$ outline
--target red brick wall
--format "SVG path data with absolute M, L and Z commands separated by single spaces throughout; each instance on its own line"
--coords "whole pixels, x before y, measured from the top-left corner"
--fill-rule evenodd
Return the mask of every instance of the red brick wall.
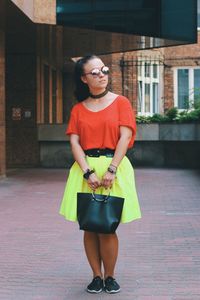
M 173 107 L 174 88 L 173 77 L 173 70 L 171 68 L 167 67 L 165 67 L 164 70 L 164 111 L 166 111 L 171 108 Z
M 174 106 L 174 75 L 173 68 L 180 66 L 200 66 L 200 33 L 198 33 L 198 44 L 185 45 L 147 50 L 130 52 L 113 54 L 111 56 L 111 62 L 110 62 L 112 71 L 111 74 L 111 87 L 113 92 L 127 96 L 132 104 L 136 112 L 137 110 L 137 65 L 137 57 L 143 57 L 143 60 L 147 59 L 160 58 L 164 67 L 163 78 L 163 93 L 161 96 L 162 105 L 161 112 L 169 109 Z M 124 60 L 124 66 L 122 69 L 120 66 L 120 61 Z
M 121 94 L 125 96 L 129 99 L 133 106 L 134 110 L 137 110 L 137 68 L 134 62 L 135 60 L 135 52 L 128 52 L 126 53 L 120 53 L 112 54 L 111 57 L 111 77 L 110 75 L 111 87 L 112 91 L 118 94 Z
M 122 94 L 122 75 L 120 66 L 120 62 L 122 55 L 120 54 L 112 54 L 111 57 L 111 70 L 110 79 L 112 91 L 117 94 Z
M 173 68 L 178 67 L 184 67 L 182 66 L 190 67 L 194 66 L 195 67 L 200 66 L 200 33 L 198 33 L 198 43 L 196 44 L 186 45 L 171 47 L 163 48 L 164 56 L 164 62 L 165 66 L 164 71 L 164 109 L 165 111 L 170 108 L 174 106 L 174 88 L 173 77 L 174 75 Z

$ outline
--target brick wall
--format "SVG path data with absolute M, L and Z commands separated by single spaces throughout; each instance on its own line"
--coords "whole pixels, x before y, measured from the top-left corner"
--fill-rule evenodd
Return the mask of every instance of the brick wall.
M 129 99 L 132 104 L 134 109 L 137 110 L 137 70 L 136 66 L 131 63 L 129 64 L 125 62 L 130 61 L 131 61 L 135 59 L 135 52 L 129 52 L 125 53 L 115 53 L 110 55 L 110 68 L 111 66 L 110 83 L 111 89 L 114 93 L 119 94 L 121 94 L 125 96 Z
M 111 56 L 111 67 L 112 71 L 111 76 L 111 87 L 113 91 L 119 94 L 122 94 L 128 97 L 134 108 L 137 112 L 137 76 L 138 78 L 137 69 L 137 60 L 139 57 L 143 60 L 159 59 L 162 66 L 163 71 L 162 76 L 163 77 L 160 83 L 161 87 L 160 106 L 160 113 L 164 112 L 174 106 L 174 75 L 173 68 L 181 66 L 195 67 L 200 66 L 200 33 L 198 33 L 198 44 L 185 45 L 170 47 L 139 51 L 113 54 Z M 120 62 L 124 65 L 120 67 Z
M 138 58 L 140 58 L 144 61 L 146 59 L 155 59 L 159 58 L 163 56 L 162 50 L 156 50 L 133 51 L 129 52 L 112 54 L 111 57 L 111 87 L 113 91 L 118 94 L 122 94 L 127 97 L 130 101 L 136 113 L 137 111 L 138 86 L 138 64 L 141 62 L 138 62 Z
M 120 61 L 122 57 L 122 55 L 120 54 L 112 54 L 111 56 L 110 54 L 111 59 L 110 61 L 111 67 L 111 71 L 110 78 L 111 88 L 114 93 L 118 94 L 122 94 L 122 74 L 120 66 Z
M 200 66 L 200 33 L 198 33 L 198 42 L 197 44 L 185 45 L 173 47 L 164 48 L 163 50 L 164 54 L 164 62 L 165 66 L 164 71 L 164 109 L 166 110 L 174 106 L 174 87 L 173 78 L 174 74 L 173 72 L 173 68 L 178 67 L 195 67 Z
M 173 74 L 173 70 L 169 67 L 165 67 L 164 70 L 164 111 L 166 111 L 174 106 L 174 100 L 173 102 L 174 94 L 174 89 Z

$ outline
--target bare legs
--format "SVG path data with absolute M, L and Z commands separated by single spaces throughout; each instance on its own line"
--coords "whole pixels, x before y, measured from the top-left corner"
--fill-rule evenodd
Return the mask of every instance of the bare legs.
M 84 245 L 87 258 L 90 265 L 92 269 L 94 277 L 98 276 L 106 278 L 106 277 L 110 276 L 114 277 L 114 271 L 117 259 L 118 253 L 118 239 L 116 233 L 114 234 L 98 234 L 90 232 L 85 231 L 84 234 Z M 102 263 L 103 261 L 104 273 L 105 274 L 102 274 Z
M 113 234 L 99 234 L 100 248 L 100 252 L 103 263 L 104 269 L 104 278 L 106 278 L 109 276 L 114 277 L 114 271 L 117 259 L 118 253 L 118 238 L 116 234 L 117 233 Z
M 87 258 L 90 265 L 92 269 L 94 278 L 95 277 L 98 276 L 102 277 L 101 265 L 102 261 L 101 262 L 100 248 L 98 236 L 97 234 L 90 232 L 84 231 L 84 245 Z

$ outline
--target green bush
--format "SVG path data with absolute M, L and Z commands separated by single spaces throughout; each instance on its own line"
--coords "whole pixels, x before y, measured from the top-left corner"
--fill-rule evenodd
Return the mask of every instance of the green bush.
M 151 117 L 143 116 L 136 116 L 136 122 L 140 124 L 143 123 L 150 123 L 151 122 L 149 118 Z
M 166 115 L 169 119 L 170 120 L 172 121 L 175 120 L 178 114 L 178 110 L 177 107 L 174 107 L 170 109 L 166 112 Z
M 200 99 L 196 100 L 195 99 L 194 105 L 194 109 L 200 109 Z
M 169 109 L 164 115 L 158 114 L 157 113 L 152 116 L 136 116 L 136 122 L 140 124 L 143 123 L 143 124 L 154 123 L 174 122 L 179 123 L 200 122 L 200 104 L 196 106 L 198 107 L 190 111 L 186 110 L 179 112 L 178 111 L 177 107 Z
M 181 113 L 177 116 L 176 121 L 180 122 L 178 123 L 189 122 L 200 121 L 200 107 L 199 109 L 191 110 L 193 111 Z
M 150 121 L 154 123 L 157 123 L 166 122 L 170 121 L 169 117 L 165 115 L 157 114 L 158 113 L 154 114 L 151 118 L 150 116 Z

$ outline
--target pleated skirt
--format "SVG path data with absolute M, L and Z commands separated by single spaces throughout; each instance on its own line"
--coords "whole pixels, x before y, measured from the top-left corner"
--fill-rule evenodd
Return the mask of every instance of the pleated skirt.
M 97 194 L 102 194 L 107 195 L 110 191 L 110 195 L 117 196 L 124 198 L 124 203 L 121 220 L 121 223 L 126 223 L 141 218 L 141 213 L 135 183 L 134 170 L 128 158 L 125 156 L 120 163 L 118 167 L 116 176 L 115 180 L 111 189 L 107 189 L 100 187 L 94 191 Z M 77 162 L 75 162 L 70 169 L 69 174 L 64 191 L 63 197 L 61 203 L 59 213 L 64 216 L 66 220 L 77 222 L 77 192 L 82 192 L 89 193 L 93 191 L 89 187 L 86 180 L 83 177 L 83 173 Z M 97 175 L 101 180 L 112 160 L 112 158 L 104 156 L 96 157 L 92 157 L 86 156 L 86 159 L 90 168 L 94 168 Z

